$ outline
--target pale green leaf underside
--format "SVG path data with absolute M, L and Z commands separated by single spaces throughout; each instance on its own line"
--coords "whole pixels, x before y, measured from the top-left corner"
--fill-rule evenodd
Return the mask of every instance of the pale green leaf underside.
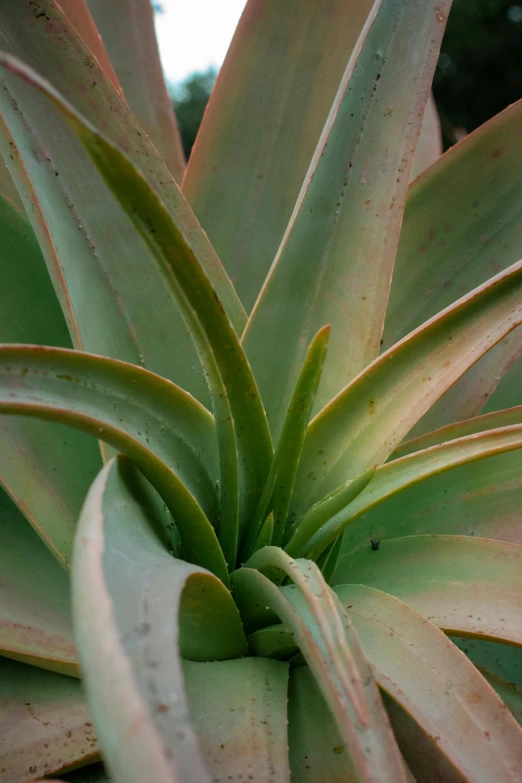
M 224 585 L 207 571 L 171 557 L 154 533 L 150 517 L 136 496 L 133 470 L 120 459 L 109 462 L 91 489 L 80 519 L 74 554 L 73 597 L 78 644 L 89 704 L 99 730 L 105 759 L 115 780 L 127 783 L 140 783 L 149 777 L 157 783 L 177 780 L 181 783 L 209 783 L 209 778 L 189 714 L 184 689 L 180 653 L 193 660 L 231 658 L 246 653 L 246 645 L 237 609 Z M 134 741 L 128 743 L 129 731 Z

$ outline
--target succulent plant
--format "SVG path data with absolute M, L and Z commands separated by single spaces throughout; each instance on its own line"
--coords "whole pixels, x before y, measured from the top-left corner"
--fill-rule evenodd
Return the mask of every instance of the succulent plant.
M 451 0 L 248 0 L 186 169 L 156 49 L 150 0 L 1 0 L 0 5 L 0 149 L 6 165 L 0 173 L 1 284 L 0 289 L 1 534 L 0 567 L 0 780 L 15 783 L 69 771 L 78 783 L 106 780 L 101 753 L 111 778 L 122 783 L 300 783 L 450 781 L 510 783 L 522 780 L 522 358 L 522 102 L 512 106 L 442 156 L 430 86 Z

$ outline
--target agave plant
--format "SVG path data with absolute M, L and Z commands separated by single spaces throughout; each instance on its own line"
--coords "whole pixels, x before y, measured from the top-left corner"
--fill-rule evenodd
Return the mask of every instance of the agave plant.
M 106 780 L 104 769 L 85 766 L 103 758 L 110 777 L 122 783 L 289 783 L 452 781 L 511 783 L 522 780 L 522 364 L 522 102 L 512 106 L 442 156 L 429 90 L 451 0 L 248 0 L 186 169 L 156 50 L 150 0 L 1 0 L 0 5 L 0 148 L 7 166 L 1 171 L 0 408 L 2 415 L 0 593 L 0 780 L 18 783 L 84 766 L 71 780 Z

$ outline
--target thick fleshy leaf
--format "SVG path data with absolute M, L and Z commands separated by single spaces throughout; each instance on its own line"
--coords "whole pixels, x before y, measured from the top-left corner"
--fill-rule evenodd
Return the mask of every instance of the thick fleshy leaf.
M 188 166 L 183 189 L 230 275 L 248 311 L 252 308 L 284 234 L 306 173 L 348 61 L 374 0 L 323 0 L 319 6 L 315 0 L 249 0 L 240 21 L 206 111 Z
M 0 420 L 2 443 L 0 451 L 0 480 L 55 556 L 67 566 L 69 562 L 75 523 L 89 485 L 102 465 L 96 443 L 82 434 L 67 430 L 63 426 L 3 416 Z M 46 270 L 44 261 L 30 225 L 25 217 L 0 196 L 0 233 L 2 237 L 0 260 L 2 268 L 0 291 L 0 342 L 32 343 L 39 342 L 69 347 L 70 341 L 65 322 Z
M 258 380 L 273 432 L 277 435 L 308 344 L 319 328 L 331 323 L 330 345 L 318 393 L 316 411 L 322 407 L 378 355 L 383 321 L 415 148 L 451 0 L 376 0 L 346 71 L 278 253 L 248 322 L 243 341 Z
M 338 395 L 310 424 L 297 477 L 295 494 L 303 510 L 314 500 L 376 463 L 383 462 L 414 425 L 438 398 L 478 359 L 522 322 L 522 262 L 518 262 L 428 322 L 385 353 Z
M 522 424 L 522 405 L 511 408 L 493 412 L 454 423 L 417 437 L 405 441 L 398 446 L 391 455 L 392 460 L 459 438 L 491 430 Z
M 485 640 L 452 636 L 452 640 L 470 659 L 480 670 L 484 670 L 508 683 L 515 685 L 518 689 L 522 689 L 522 655 L 520 649 L 514 646 Z
M 23 783 L 45 775 L 62 772 L 74 767 L 98 761 L 100 756 L 96 738 L 80 683 L 75 679 L 2 658 L 0 662 L 0 773 L 2 780 L 11 783 Z
M 150 250 L 156 268 L 166 282 L 179 307 L 196 347 L 212 393 L 217 422 L 219 441 L 227 443 L 227 458 L 230 453 L 231 438 L 235 437 L 240 468 L 241 510 L 243 520 L 249 519 L 254 510 L 266 480 L 273 453 L 266 415 L 252 372 L 238 338 L 210 280 L 184 236 L 173 221 L 162 201 L 128 158 L 101 134 L 51 87 L 21 63 L 4 55 L 0 60 L 4 66 L 29 80 L 52 100 L 88 150 L 100 172 Z
M 200 663 L 184 662 L 183 667 L 189 711 L 200 742 L 201 750 L 213 781 L 243 780 L 249 783 L 290 783 L 290 772 L 288 762 L 287 703 L 288 664 L 261 658 L 246 658 L 232 661 Z
M 498 454 L 467 464 L 461 465 L 406 487 L 369 510 L 348 526 L 344 534 L 343 551 L 348 552 L 371 543 L 404 536 L 430 534 L 453 534 L 482 537 L 522 544 L 522 451 L 518 450 Z
M 406 772 L 396 745 L 370 668 L 348 618 L 335 596 L 327 586 L 317 566 L 309 561 L 293 560 L 278 548 L 268 547 L 254 554 L 242 569 L 231 575 L 236 599 L 244 620 L 250 628 L 265 624 L 266 618 L 275 612 L 291 631 L 333 714 L 340 734 L 347 746 L 355 770 L 361 782 L 407 781 Z M 279 580 L 287 575 L 295 584 L 282 590 L 269 579 Z
M 519 780 L 522 763 L 522 730 L 493 690 L 470 662 L 440 630 L 401 601 L 378 590 L 360 585 L 343 585 L 335 589 L 347 609 L 381 688 L 403 707 L 466 780 L 476 783 L 490 783 L 494 781 L 512 783 Z
M 441 128 L 438 113 L 433 94 L 430 94 L 428 101 L 425 108 L 420 134 L 415 153 L 414 162 L 411 178 L 414 179 L 421 174 L 437 160 L 442 155 L 443 149 Z
M 290 672 L 288 711 L 288 721 L 290 762 L 293 778 L 301 783 L 359 783 L 351 762 L 348 750 L 340 735 L 330 710 L 315 680 L 308 667 L 295 667 Z
M 182 541 L 184 556 L 191 562 L 197 562 L 227 579 L 226 565 L 210 520 L 216 512 L 215 485 L 214 425 L 210 414 L 192 397 L 166 380 L 133 365 L 76 351 L 30 346 L 2 346 L 0 350 L 0 412 L 33 416 L 63 423 L 92 434 L 128 455 L 161 494 L 173 515 Z M 171 539 L 169 522 L 165 520 L 167 537 Z
M 0 654 L 64 674 L 78 676 L 78 671 L 70 611 L 69 580 L 65 572 L 54 559 L 21 514 L 4 493 L 0 491 L 0 641 Z
M 383 336 L 384 348 L 388 347 L 461 296 L 522 257 L 522 243 L 520 236 L 522 226 L 521 189 L 520 123 L 522 116 L 522 102 L 520 100 L 452 148 L 438 163 L 412 185 L 409 191 L 392 283 Z M 486 358 L 464 376 L 461 380 L 420 423 L 417 431 L 425 432 L 450 422 L 476 415 L 496 386 L 502 374 L 522 351 L 522 334 L 520 330 L 504 341 Z M 496 407 L 507 407 L 520 403 L 519 398 Z
M 323 525 L 313 537 L 306 551 L 313 552 L 315 556 L 319 554 L 340 534 L 357 519 L 410 487 L 463 465 L 467 465 L 493 456 L 522 448 L 522 425 L 518 424 L 463 437 L 411 453 L 405 457 L 389 462 L 377 469 L 375 477 L 352 502 L 324 521 Z M 313 514 L 315 506 L 305 515 L 305 519 Z M 316 508 L 322 508 L 320 502 Z M 380 509 L 377 513 L 384 513 Z
M 273 514 L 273 529 L 270 543 L 279 546 L 282 542 L 301 452 L 315 397 L 326 355 L 330 327 L 323 327 L 312 340 L 292 395 L 266 483 L 253 519 L 250 521 L 244 550 L 247 556 L 253 553 L 254 544 L 258 550 L 257 540 L 269 512 Z
M 80 519 L 74 554 L 73 581 L 73 599 L 78 647 L 89 703 L 99 732 L 105 760 L 114 779 L 123 783 L 140 783 L 149 778 L 159 783 L 175 780 L 181 783 L 211 783 L 190 718 L 184 688 L 180 654 L 191 660 L 219 660 L 240 656 L 246 652 L 246 644 L 238 613 L 230 594 L 219 580 L 207 571 L 171 557 L 153 532 L 154 521 L 140 503 L 130 466 L 118 458 L 107 464 L 91 489 Z
M 149 251 L 96 172 L 88 156 L 45 97 L 18 76 L 4 71 L 0 107 L 13 139 L 2 138 L 2 151 L 29 208 L 30 217 L 40 242 L 76 346 L 141 364 L 179 383 L 204 401 L 209 399 L 203 376 L 196 370 L 198 357 L 168 286 L 156 268 Z M 238 331 L 245 319 L 240 303 L 220 263 L 169 172 L 120 95 L 53 0 L 42 0 L 36 12 L 30 0 L 23 0 L 14 7 L 7 3 L 0 5 L 1 47 L 19 56 L 45 76 L 113 140 L 124 148 L 158 191 L 190 247 L 202 263 Z M 90 297 L 85 298 L 85 280 L 89 280 Z M 58 30 L 63 45 L 54 45 Z
M 115 70 L 129 106 L 155 146 L 176 181 L 181 182 L 185 168 L 185 163 L 171 98 L 166 89 L 155 35 L 152 4 L 147 0 L 113 0 L 108 4 L 103 0 L 86 0 Z
M 522 546 L 484 539 L 461 536 L 416 536 L 383 541 L 377 549 L 367 546 L 341 557 L 334 579 L 334 584 L 364 584 L 394 595 L 415 609 L 444 631 L 503 640 L 522 646 Z

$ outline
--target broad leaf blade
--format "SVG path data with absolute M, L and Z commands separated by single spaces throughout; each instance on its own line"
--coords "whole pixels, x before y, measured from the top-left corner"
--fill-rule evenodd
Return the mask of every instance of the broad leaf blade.
M 383 338 L 385 349 L 477 285 L 522 257 L 521 161 L 519 129 L 522 116 L 521 100 L 484 125 L 446 153 L 440 161 L 414 183 L 409 190 L 386 317 Z M 522 333 L 516 332 L 466 374 L 461 380 L 419 424 L 418 433 L 478 414 L 495 388 L 502 374 L 522 351 Z M 520 401 L 516 399 L 495 407 L 508 407 Z
M 227 580 L 226 564 L 210 521 L 216 513 L 215 485 L 214 424 L 211 416 L 196 400 L 169 382 L 140 368 L 110 359 L 62 349 L 3 346 L 0 350 L 0 411 L 32 416 L 64 423 L 89 433 L 129 455 L 160 493 L 172 512 L 182 541 L 184 556 L 192 562 L 199 562 Z M 166 537 L 172 541 L 172 521 L 164 520 Z
M 88 700 L 99 732 L 105 759 L 115 780 L 136 783 L 152 777 L 156 782 L 206 783 L 210 781 L 190 717 L 183 682 L 180 652 L 187 658 L 220 660 L 244 654 L 246 646 L 238 613 L 226 588 L 210 573 L 171 557 L 154 534 L 150 518 L 136 496 L 133 475 L 121 461 L 113 460 L 104 469 L 91 489 L 80 520 L 74 555 L 73 594 L 78 648 L 85 677 Z M 127 742 L 130 731 L 134 741 Z
M 400 493 L 437 475 L 450 473 L 448 479 L 451 483 L 451 471 L 461 466 L 469 465 L 522 447 L 522 425 L 513 425 L 448 441 L 417 452 L 412 453 L 405 457 L 389 462 L 377 469 L 374 479 L 348 504 L 328 519 L 323 519 L 323 524 L 311 540 L 308 550 L 316 554 L 322 552 L 325 547 L 360 517 L 375 509 L 379 509 L 376 513 L 383 513 L 378 507 Z M 313 516 L 316 508 L 320 511 L 323 505 L 328 507 L 328 500 L 313 507 L 305 516 L 304 521 Z M 427 532 L 439 532 L 435 530 Z
M 381 542 L 378 551 L 366 546 L 341 558 L 335 575 L 334 584 L 365 584 L 396 596 L 448 633 L 482 636 L 522 646 L 522 601 L 520 595 L 522 580 L 522 546 L 473 537 L 457 536 L 414 536 Z
M 24 783 L 35 778 L 67 771 L 72 768 L 98 761 L 100 756 L 97 740 L 80 684 L 77 680 L 13 661 L 0 659 L 0 767 L 3 780 L 13 783 Z
M 243 341 L 258 380 L 273 432 L 277 438 L 294 382 L 313 334 L 326 323 L 331 324 L 330 346 L 318 393 L 316 411 L 330 400 L 378 355 L 385 309 L 416 143 L 428 94 L 450 1 L 377 0 L 346 70 L 278 254 L 248 322 Z
M 78 677 L 78 668 L 72 631 L 68 577 L 56 562 L 20 513 L 2 492 L 0 498 L 0 574 L 0 654 L 46 669 Z
M 65 566 L 69 565 L 75 523 L 89 485 L 102 465 L 96 443 L 83 435 L 57 425 L 4 416 L 0 424 L 3 442 L 0 451 L 0 481 L 53 553 Z M 69 347 L 70 341 L 65 322 L 46 270 L 44 261 L 29 223 L 9 202 L 0 196 L 0 231 L 2 238 L 0 257 L 2 272 L 0 291 L 0 342 L 31 343 L 40 342 Z
M 184 662 L 183 667 L 189 709 L 199 740 L 202 753 L 213 780 L 244 780 L 250 783 L 290 783 L 290 773 L 288 762 L 287 707 L 288 664 L 260 658 L 246 658 L 232 661 L 202 663 Z
M 108 4 L 103 0 L 86 0 L 118 78 L 129 106 L 155 146 L 176 181 L 181 182 L 185 168 L 184 157 L 171 99 L 166 88 L 155 35 L 152 4 L 147 0 L 113 0 Z
M 522 730 L 493 690 L 475 668 L 441 631 L 401 601 L 375 589 L 358 585 L 344 585 L 336 589 L 353 622 L 380 686 L 410 714 L 463 777 L 476 783 L 489 783 L 493 780 L 510 783 L 517 780 L 522 762 Z
M 349 58 L 374 0 L 323 0 L 319 6 L 315 0 L 248 0 L 214 89 L 191 155 L 183 185 L 183 191 L 208 234 L 249 312 L 252 308 L 284 234 L 307 170 Z
M 308 431 L 296 484 L 296 494 L 304 508 L 312 500 L 325 494 L 373 464 L 383 462 L 413 426 L 440 396 L 477 360 L 522 322 L 522 262 L 518 262 L 416 330 L 380 357 L 334 399 L 312 422 Z
M 2 138 L 2 150 L 27 204 L 31 206 L 30 214 L 77 347 L 143 364 L 180 384 L 206 402 L 208 395 L 202 375 L 194 370 L 198 358 L 167 284 L 155 268 L 146 247 L 94 169 L 90 160 L 48 101 L 18 77 L 3 72 L 6 89 L 2 91 L 1 108 L 13 139 Z M 191 248 L 205 268 L 238 331 L 246 319 L 233 288 L 208 241 L 165 166 L 125 103 L 74 29 L 51 0 L 38 4 L 43 14 L 36 19 L 33 6 L 25 0 L 8 10 L 5 5 L 0 8 L 0 21 L 4 37 L 1 45 L 37 68 L 115 142 L 123 146 L 162 197 Z M 89 279 L 91 296 L 86 299 L 84 280 Z M 60 48 L 55 45 L 57 30 L 64 43 Z M 175 341 L 177 349 L 173 354 L 170 341 Z

